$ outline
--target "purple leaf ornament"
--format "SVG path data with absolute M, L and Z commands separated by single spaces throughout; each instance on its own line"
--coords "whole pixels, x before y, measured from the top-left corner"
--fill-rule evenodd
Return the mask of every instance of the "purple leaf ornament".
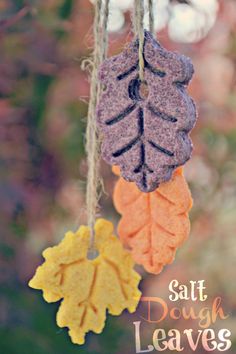
M 145 37 L 143 54 L 144 60 L 144 74 L 145 84 L 140 81 L 139 74 L 138 47 L 139 43 L 137 38 L 127 46 L 121 54 L 105 60 L 101 66 L 99 74 L 99 78 L 104 88 L 97 107 L 97 124 L 102 137 L 102 156 L 107 163 L 120 166 L 121 174 L 125 180 L 135 182 L 142 192 L 150 192 L 156 189 L 160 183 L 167 181 L 171 178 L 174 169 L 183 164 L 190 158 L 192 150 L 192 144 L 188 134 L 194 126 L 196 119 L 196 111 L 194 102 L 186 92 L 186 88 L 193 74 L 193 66 L 189 58 L 174 52 L 167 51 L 154 39 L 150 32 L 145 31 Z

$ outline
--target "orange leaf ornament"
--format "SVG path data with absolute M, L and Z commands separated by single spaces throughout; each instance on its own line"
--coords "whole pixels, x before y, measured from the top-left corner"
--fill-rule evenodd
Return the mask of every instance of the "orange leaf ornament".
M 136 187 L 135 183 L 126 182 L 121 176 L 116 184 L 113 198 L 115 207 L 122 216 L 118 226 L 118 234 L 121 240 L 131 251 L 133 258 L 137 264 L 141 264 L 147 272 L 157 274 L 161 272 L 164 265 L 172 263 L 174 259 L 177 248 L 185 241 L 189 234 L 190 230 L 190 223 L 188 213 L 192 206 L 192 201 L 191 194 L 183 174 L 183 168 L 181 167 L 174 172 L 171 180 L 162 184 L 154 191 L 150 193 L 143 193 Z M 119 169 L 113 167 L 113 172 L 117 174 Z

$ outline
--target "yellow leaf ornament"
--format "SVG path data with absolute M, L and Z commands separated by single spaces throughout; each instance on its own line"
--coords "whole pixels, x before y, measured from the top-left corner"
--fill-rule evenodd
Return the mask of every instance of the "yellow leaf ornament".
M 134 312 L 138 304 L 141 294 L 138 288 L 140 277 L 133 269 L 134 263 L 128 251 L 123 248 L 121 243 L 116 236 L 113 235 L 113 227 L 112 223 L 104 219 L 98 219 L 95 224 L 95 245 L 100 254 L 93 260 L 87 258 L 90 238 L 90 229 L 86 226 L 82 226 L 74 233 L 70 231 L 66 233 L 64 239 L 56 246 L 48 248 L 42 253 L 46 261 L 37 269 L 36 273 L 29 283 L 30 287 L 42 290 L 44 299 L 48 302 L 55 302 L 63 298 L 57 316 L 57 323 L 59 327 L 68 327 L 70 336 L 73 343 L 79 344 L 83 344 L 85 340 L 85 334 L 90 331 L 97 333 L 101 333 L 105 324 L 106 316 L 106 309 L 112 315 L 119 315 L 126 307 L 130 313 Z

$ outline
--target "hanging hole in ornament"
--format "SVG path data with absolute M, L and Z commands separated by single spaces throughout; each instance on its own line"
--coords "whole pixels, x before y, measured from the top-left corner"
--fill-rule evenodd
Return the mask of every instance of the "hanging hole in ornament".
M 89 260 L 93 260 L 99 256 L 99 254 L 98 250 L 94 249 L 89 249 L 87 253 L 87 259 Z
M 140 87 L 139 91 L 140 93 L 140 97 L 144 100 L 148 98 L 149 94 L 149 90 L 148 85 L 146 81 L 142 81 L 144 82 L 140 82 Z

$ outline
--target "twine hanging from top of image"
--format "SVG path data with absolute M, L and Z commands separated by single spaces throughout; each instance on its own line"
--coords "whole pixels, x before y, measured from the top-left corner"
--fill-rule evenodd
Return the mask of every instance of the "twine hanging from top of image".
M 107 50 L 107 42 L 108 40 L 107 27 L 109 11 L 109 0 L 106 0 L 104 5 L 102 0 L 97 0 L 95 4 L 94 24 L 93 28 L 94 42 L 94 46 L 92 62 L 92 68 L 90 88 L 90 96 L 87 119 L 86 140 L 86 148 L 88 167 L 87 185 L 86 194 L 87 220 L 88 226 L 90 227 L 91 233 L 90 250 L 94 252 L 94 235 L 93 230 L 98 206 L 99 196 L 99 186 L 101 183 L 99 175 L 99 142 L 96 124 L 96 107 L 100 92 L 100 84 L 98 78 L 98 71 L 99 67 L 106 56 Z
M 135 2 L 134 15 L 133 22 L 134 32 L 137 37 L 138 37 L 139 41 L 139 77 L 142 82 L 144 81 L 144 59 L 143 55 L 144 39 L 144 17 L 145 11 L 144 0 L 136 0 Z M 148 0 L 149 30 L 153 34 L 154 26 L 153 3 L 153 1 L 152 0 Z

